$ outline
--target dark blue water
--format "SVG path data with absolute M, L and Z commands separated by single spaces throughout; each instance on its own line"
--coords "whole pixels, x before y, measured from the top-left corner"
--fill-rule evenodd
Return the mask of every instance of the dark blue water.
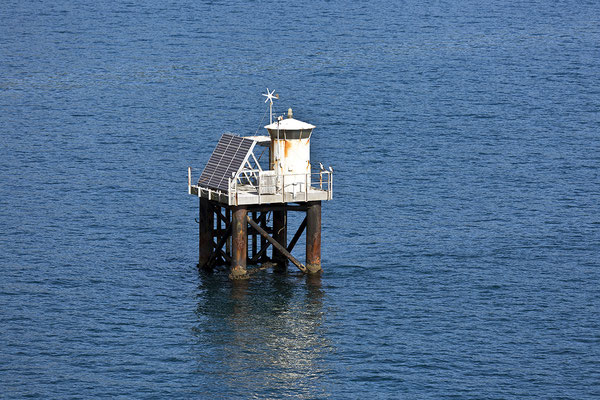
M 231 2 L 4 1 L 0 13 L 0 398 L 257 398 L 600 399 L 600 5 L 595 1 L 327 2 Z M 279 115 L 292 106 L 296 118 L 315 124 L 312 158 L 335 167 L 334 199 L 323 207 L 323 277 L 311 281 L 293 272 L 283 277 L 264 271 L 246 285 L 233 286 L 224 273 L 207 276 L 197 271 L 197 200 L 186 194 L 188 164 L 197 176 L 222 132 L 253 134 L 264 122 L 266 86 L 281 94 L 274 107 Z

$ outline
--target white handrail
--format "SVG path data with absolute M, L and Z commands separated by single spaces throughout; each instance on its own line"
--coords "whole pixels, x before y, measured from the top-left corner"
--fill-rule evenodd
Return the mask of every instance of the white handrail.
M 308 181 L 310 176 L 310 172 L 305 175 L 305 201 L 308 201 Z
M 298 193 L 295 188 L 300 184 L 304 184 L 304 190 L 299 190 L 304 193 L 304 201 L 309 201 L 309 194 L 314 191 L 319 192 L 326 192 L 326 200 L 331 200 L 333 196 L 333 172 L 326 170 L 320 170 L 304 173 L 285 174 L 277 175 L 280 180 L 279 184 L 275 183 L 275 192 L 267 193 L 263 193 L 260 180 L 255 183 L 250 182 L 246 176 L 243 183 L 239 181 L 241 173 L 228 179 L 228 203 L 231 205 L 238 205 L 239 201 L 239 194 L 245 193 L 258 195 L 258 204 L 274 201 L 272 196 L 276 195 L 280 202 L 285 202 L 288 189 L 285 182 L 294 177 L 289 185 L 294 185 L 294 190 L 288 193 L 294 193 L 294 197 L 288 197 L 288 199 L 295 199 Z M 191 168 L 188 172 L 188 186 L 191 187 Z M 219 190 L 215 193 L 221 193 Z M 311 179 L 312 175 L 315 178 Z

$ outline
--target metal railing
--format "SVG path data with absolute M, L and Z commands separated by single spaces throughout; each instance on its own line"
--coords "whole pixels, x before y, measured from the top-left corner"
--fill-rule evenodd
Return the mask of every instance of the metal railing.
M 227 195 L 228 205 L 238 205 L 239 194 L 257 195 L 258 204 L 265 202 L 280 202 L 293 201 L 309 201 L 310 194 L 326 192 L 326 200 L 331 200 L 333 189 L 333 173 L 329 170 L 319 170 L 301 174 L 291 174 L 275 175 L 274 171 L 242 170 L 237 177 L 233 176 L 228 179 L 228 193 L 198 186 L 192 186 L 192 169 L 188 166 L 188 193 L 192 195 L 192 188 L 197 191 L 199 197 L 203 192 L 211 199 L 213 195 L 220 199 Z M 270 180 L 266 186 L 262 179 Z
M 248 176 L 240 173 L 237 178 L 229 178 L 229 204 L 237 204 L 238 194 L 256 194 L 258 197 L 258 204 L 260 204 L 265 200 L 272 202 L 274 196 L 277 202 L 286 202 L 286 193 L 290 199 L 290 193 L 292 201 L 309 201 L 309 194 L 316 192 L 326 192 L 326 200 L 332 199 L 333 179 L 333 175 L 331 171 L 325 170 L 300 174 L 291 174 L 273 175 L 275 182 L 268 182 L 268 186 L 263 184 L 260 177 L 256 176 L 255 179 L 248 179 Z M 259 172 L 257 171 L 245 171 L 248 172 Z M 271 189 L 275 186 L 275 190 Z

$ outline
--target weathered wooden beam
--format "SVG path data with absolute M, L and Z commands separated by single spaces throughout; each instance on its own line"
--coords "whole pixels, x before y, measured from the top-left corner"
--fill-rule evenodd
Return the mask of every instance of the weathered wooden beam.
M 231 222 L 231 212 L 230 208 L 226 208 L 225 211 L 225 220 L 227 225 L 230 226 Z M 226 253 L 229 255 L 231 255 L 231 238 L 229 238 L 226 242 Z
M 284 255 L 295 265 L 304 273 L 308 272 L 307 271 L 306 267 L 301 263 L 280 244 L 274 239 L 270 236 L 254 221 L 250 217 L 246 216 L 248 223 L 255 229 L 280 252 L 280 253 Z
M 273 234 L 272 236 L 282 247 L 287 248 L 287 211 L 273 211 Z M 287 257 L 285 255 L 278 251 L 277 247 L 274 247 L 273 252 L 273 261 L 276 265 L 275 270 L 281 272 L 285 271 L 287 267 L 288 261 Z
M 257 239 L 257 235 L 256 231 L 252 231 L 252 243 L 251 254 L 251 258 L 254 258 L 256 255 L 258 250 Z M 259 221 L 260 223 L 260 221 L 257 217 L 257 212 L 255 211 L 253 212 L 252 213 L 252 218 Z
M 294 247 L 301 236 L 306 226 L 307 222 L 307 218 L 305 217 L 302 222 L 291 241 L 287 247 L 287 251 L 291 253 Z
M 231 257 L 227 254 L 224 252 L 222 248 L 221 247 L 218 251 L 220 256 L 223 260 L 223 264 L 221 265 L 224 265 L 231 262 Z
M 204 198 L 200 198 L 199 201 L 199 268 L 210 268 L 209 260 L 213 257 L 213 239 L 214 217 L 212 206 L 208 200 Z
M 220 206 L 218 211 L 216 211 L 220 220 L 222 220 L 224 222 L 226 227 L 229 225 L 229 221 L 227 217 L 222 213 L 220 209 L 221 208 Z
M 261 255 L 259 258 L 260 261 L 265 262 L 268 260 L 268 256 L 267 256 L 266 252 L 270 244 L 265 238 L 261 236 L 260 235 L 261 241 Z M 268 212 L 261 212 L 260 222 L 259 220 L 260 225 L 264 230 L 268 232 L 267 221 Z
M 252 257 L 249 261 L 250 264 L 254 264 L 259 261 L 266 252 L 268 249 L 271 243 L 265 240 L 266 243 L 264 244 L 265 245 L 261 244 L 261 249 L 256 255 Z M 261 239 L 263 238 L 261 234 Z
M 304 204 L 296 205 L 279 205 L 269 204 L 267 205 L 248 205 L 248 211 L 257 211 L 261 212 L 278 211 L 306 211 L 308 207 Z
M 220 239 L 223 234 L 221 220 L 221 212 L 220 214 L 221 207 L 216 205 L 213 205 L 213 211 L 216 217 L 215 221 L 216 225 L 213 236 L 215 237 L 218 243 Z
M 229 256 L 222 251 L 222 248 L 229 237 L 232 229 L 230 225 L 216 245 L 213 241 L 214 250 L 206 264 L 208 268 L 212 268 L 218 254 L 222 256 L 227 260 L 228 258 L 231 259 Z
M 257 234 L 258 232 L 253 227 L 249 226 L 248 229 L 248 235 Z M 269 227 L 264 227 L 266 228 L 262 228 L 268 233 L 271 234 L 273 233 L 273 229 Z

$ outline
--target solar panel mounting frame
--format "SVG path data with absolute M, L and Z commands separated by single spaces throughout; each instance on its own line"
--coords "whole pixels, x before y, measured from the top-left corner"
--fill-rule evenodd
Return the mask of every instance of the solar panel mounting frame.
M 221 137 L 209 159 L 198 181 L 198 185 L 206 188 L 223 192 L 229 194 L 229 178 L 236 179 L 251 155 L 256 144 L 255 140 L 242 137 L 228 133 L 224 133 Z

